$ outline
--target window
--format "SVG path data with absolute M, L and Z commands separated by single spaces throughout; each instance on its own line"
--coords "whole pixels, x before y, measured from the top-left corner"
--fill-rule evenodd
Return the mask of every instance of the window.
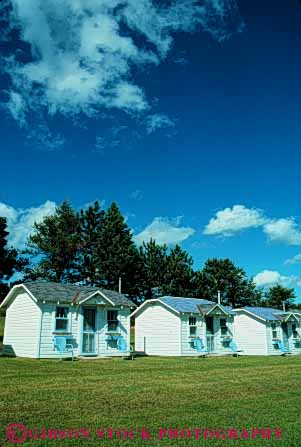
M 68 329 L 68 308 L 66 307 L 57 307 L 56 310 L 56 315 L 55 330 L 58 331 L 67 331 Z
M 118 327 L 118 311 L 116 310 L 108 310 L 107 315 L 107 329 L 112 332 L 117 331 Z
M 293 338 L 299 338 L 299 333 L 297 327 L 297 325 L 296 324 L 292 324 L 292 328 Z
M 221 318 L 223 319 L 220 319 L 220 323 L 221 335 L 223 336 L 227 335 L 228 329 L 227 324 L 227 320 L 225 318 Z
M 275 339 L 279 338 L 278 335 L 278 328 L 276 324 L 277 323 L 273 323 L 271 324 L 272 332 L 272 338 Z
M 190 316 L 189 317 L 189 335 L 192 336 L 196 336 L 197 334 L 197 330 L 196 317 Z

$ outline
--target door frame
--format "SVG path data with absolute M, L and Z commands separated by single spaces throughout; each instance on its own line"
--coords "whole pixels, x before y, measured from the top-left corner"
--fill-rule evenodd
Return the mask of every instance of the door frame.
M 215 342 L 215 330 L 214 332 L 215 324 L 215 320 L 214 315 L 206 315 L 205 318 L 205 327 L 206 343 L 208 351 L 212 353 L 213 351 L 214 353 L 216 349 Z M 207 321 L 209 320 L 209 318 L 212 323 L 212 331 L 208 331 L 207 328 Z M 208 339 L 210 339 L 210 343 L 208 343 Z M 210 351 L 209 349 L 210 347 Z
M 80 355 L 85 356 L 93 356 L 97 355 L 98 351 L 98 349 L 96 345 L 97 335 L 97 306 L 83 306 L 81 310 L 81 314 L 80 333 L 80 344 L 79 349 Z M 85 309 L 95 310 L 95 327 L 94 331 L 84 331 L 84 313 Z M 92 352 L 87 353 L 83 351 L 83 344 L 84 332 L 90 333 L 94 335 L 94 351 Z

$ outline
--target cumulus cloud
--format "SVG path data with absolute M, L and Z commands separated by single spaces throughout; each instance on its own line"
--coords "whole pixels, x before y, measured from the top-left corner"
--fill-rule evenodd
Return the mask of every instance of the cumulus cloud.
M 301 253 L 300 253 L 296 255 L 291 258 L 287 259 L 284 263 L 285 264 L 292 265 L 301 263 Z
M 32 231 L 34 222 L 40 223 L 45 216 L 53 214 L 57 205 L 51 201 L 46 201 L 45 203 L 37 207 L 30 207 L 25 209 L 12 207 L 3 203 L 0 203 L 0 217 L 6 217 L 9 234 L 8 244 L 13 246 L 15 248 L 24 249 L 28 237 Z
M 3 58 L 2 65 L 11 82 L 7 107 L 11 114 L 21 125 L 35 114 L 40 117 L 47 115 L 51 117 L 58 114 L 70 117 L 82 116 L 95 117 L 101 110 L 111 108 L 121 110 L 129 114 L 148 113 L 150 106 L 143 88 L 136 83 L 133 74 L 133 67 L 143 68 L 146 64 L 158 65 L 166 58 L 172 46 L 176 32 L 193 32 L 206 31 L 219 41 L 226 39 L 234 32 L 241 31 L 242 23 L 235 0 L 204 0 L 201 6 L 197 0 L 175 0 L 171 2 L 162 3 L 151 0 L 8 0 L 4 3 L 12 6 L 12 13 L 6 24 L 8 31 L 17 30 L 21 40 L 27 44 L 29 51 L 26 57 L 19 58 L 18 48 L 13 47 L 13 55 Z M 153 127 L 159 126 L 159 120 L 152 117 Z M 164 119 L 161 115 L 161 125 L 164 125 Z
M 254 208 L 250 209 L 242 205 L 235 205 L 231 208 L 226 208 L 216 213 L 215 217 L 211 218 L 209 222 L 204 229 L 203 233 L 207 235 L 219 235 L 228 237 L 233 235 L 238 232 L 251 228 L 256 228 L 261 226 L 267 221 L 262 211 Z
M 210 219 L 209 223 L 204 228 L 203 234 L 208 235 L 230 237 L 243 230 L 254 228 L 262 228 L 262 230 L 266 235 L 269 242 L 282 243 L 289 245 L 301 245 L 301 226 L 298 225 L 293 217 L 276 219 L 266 217 L 262 210 L 254 208 L 248 208 L 243 205 L 235 205 L 231 208 L 226 208 L 217 212 L 214 217 Z
M 156 113 L 156 114 L 149 115 L 146 120 L 146 129 L 148 134 L 150 134 L 154 133 L 157 129 L 164 128 L 175 127 L 175 121 L 173 120 L 165 114 Z
M 19 122 L 20 127 L 23 127 L 25 124 L 25 115 L 26 107 L 25 102 L 22 96 L 18 93 L 12 90 L 9 93 L 9 99 L 7 103 L 7 108 L 8 110 L 11 114 L 14 119 Z
M 301 245 L 301 227 L 297 225 L 297 224 L 294 218 L 282 218 L 280 219 L 274 219 L 264 225 L 264 231 L 271 242 L 277 242 L 284 243 L 288 245 Z
M 174 219 L 170 219 L 161 217 L 156 217 L 142 232 L 135 236 L 135 240 L 137 244 L 142 244 L 142 242 L 147 242 L 151 239 L 155 239 L 158 244 L 165 244 L 170 245 L 182 242 L 194 234 L 195 232 L 194 228 L 180 226 L 181 221 L 183 217 L 178 217 Z
M 301 278 L 298 277 L 293 275 L 289 276 L 282 275 L 277 271 L 268 270 L 264 270 L 256 275 L 254 279 L 255 284 L 259 287 L 270 287 L 275 285 L 280 284 L 286 287 L 290 287 L 301 286 Z

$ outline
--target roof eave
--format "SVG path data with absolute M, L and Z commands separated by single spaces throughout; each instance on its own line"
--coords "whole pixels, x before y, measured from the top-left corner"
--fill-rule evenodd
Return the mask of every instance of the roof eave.
M 13 298 L 17 289 L 23 288 L 30 296 L 35 302 L 38 302 L 37 298 L 33 295 L 31 291 L 23 284 L 16 284 L 18 285 L 14 285 L 7 295 L 3 301 L 0 305 L 0 308 L 2 308 L 6 307 L 12 298 Z

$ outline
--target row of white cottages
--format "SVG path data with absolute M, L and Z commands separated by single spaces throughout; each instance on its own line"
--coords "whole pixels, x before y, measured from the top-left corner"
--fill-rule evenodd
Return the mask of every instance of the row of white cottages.
M 101 357 L 124 356 L 130 354 L 130 323 L 131 317 L 135 318 L 135 351 L 149 355 L 176 356 L 197 356 L 211 354 L 222 355 L 226 354 L 263 355 L 301 354 L 301 311 L 286 312 L 271 308 L 255 307 L 247 307 L 235 309 L 207 300 L 191 298 L 165 297 L 147 301 L 137 308 L 125 295 L 100 288 L 35 281 L 14 286 L 6 297 L 1 306 L 6 309 L 6 317 L 2 352 L 6 355 L 35 358 L 58 358 L 71 355 L 80 356 L 97 356 Z

